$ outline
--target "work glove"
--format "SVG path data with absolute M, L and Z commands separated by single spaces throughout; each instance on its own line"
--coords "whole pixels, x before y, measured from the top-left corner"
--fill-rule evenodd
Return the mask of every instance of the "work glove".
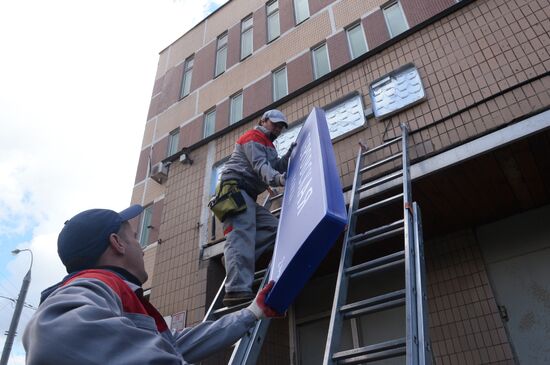
M 265 302 L 266 297 L 276 282 L 271 281 L 261 290 L 260 290 L 256 297 L 252 302 L 247 308 L 253 313 L 258 320 L 265 318 L 284 317 L 284 314 L 277 313 L 274 309 L 270 308 Z
M 296 146 L 297 144 L 296 142 L 292 142 L 290 146 L 288 151 L 285 153 L 284 158 L 289 159 L 291 155 L 293 150 Z
M 281 186 L 285 186 L 286 182 L 286 173 L 284 173 L 279 175 L 279 185 Z

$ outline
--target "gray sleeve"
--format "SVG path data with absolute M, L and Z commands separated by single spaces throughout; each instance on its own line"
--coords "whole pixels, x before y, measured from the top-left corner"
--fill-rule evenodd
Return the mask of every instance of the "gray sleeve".
M 273 165 L 273 168 L 279 172 L 282 173 L 286 172 L 288 169 L 289 156 L 286 154 L 280 158 L 277 158 L 277 159 Z
M 151 317 L 141 314 L 127 314 L 123 312 L 120 299 L 106 284 L 94 279 L 80 279 L 54 292 L 39 308 L 25 329 L 23 341 L 27 354 L 27 365 L 40 364 L 54 364 L 58 365 L 71 364 L 135 364 L 139 363 L 176 364 L 186 364 L 176 351 L 172 343 L 157 332 L 155 323 Z
M 246 309 L 226 315 L 215 321 L 209 321 L 203 322 L 193 327 L 184 329 L 184 330 L 174 335 L 177 350 L 181 353 L 184 359 L 190 363 L 194 363 L 204 359 L 211 355 L 228 347 L 238 341 L 256 322 L 256 318 L 250 310 Z
M 244 152 L 251 165 L 253 169 L 258 175 L 265 184 L 273 186 L 279 186 L 279 177 L 281 173 L 272 167 L 269 162 L 268 159 L 266 147 L 259 143 L 252 141 L 243 145 Z

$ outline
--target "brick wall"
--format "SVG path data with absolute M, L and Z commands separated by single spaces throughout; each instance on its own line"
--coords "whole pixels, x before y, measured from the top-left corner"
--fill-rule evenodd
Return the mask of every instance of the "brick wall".
M 467 230 L 459 232 L 426 243 L 426 255 L 430 333 L 435 364 L 514 364 L 512 351 L 489 281 L 479 246 L 472 231 Z

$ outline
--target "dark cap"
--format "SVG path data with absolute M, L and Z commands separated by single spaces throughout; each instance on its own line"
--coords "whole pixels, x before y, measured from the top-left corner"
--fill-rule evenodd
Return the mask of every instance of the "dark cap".
M 76 215 L 66 222 L 58 237 L 58 255 L 65 266 L 68 273 L 92 267 L 98 259 L 108 247 L 110 234 L 118 232 L 123 222 L 127 221 L 139 215 L 143 210 L 142 205 L 133 205 L 128 208 L 118 213 L 114 211 L 106 209 L 93 209 L 84 211 Z
M 266 111 L 263 115 L 261 120 L 264 120 L 269 119 L 271 122 L 276 123 L 282 123 L 284 124 L 286 128 L 288 128 L 288 124 L 285 116 L 281 111 L 274 109 Z

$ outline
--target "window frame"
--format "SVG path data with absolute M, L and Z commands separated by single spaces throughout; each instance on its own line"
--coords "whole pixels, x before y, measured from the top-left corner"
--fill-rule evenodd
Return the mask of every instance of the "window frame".
M 350 56 L 352 60 L 357 58 L 362 55 L 368 52 L 369 49 L 365 33 L 361 22 L 360 21 L 355 23 L 346 28 L 346 36 L 348 44 L 348 48 Z M 353 50 L 352 43 L 350 37 L 350 32 L 355 29 L 356 29 L 359 28 L 361 36 L 362 36 L 364 47 L 365 45 L 365 51 L 362 53 L 355 55 Z
M 382 13 L 383 13 L 387 29 L 391 39 L 398 35 L 410 29 L 410 27 L 406 18 L 405 13 L 401 5 L 399 0 L 395 0 L 387 3 L 381 7 Z M 387 14 L 387 10 L 394 6 L 397 6 L 403 22 L 405 27 L 405 29 L 398 33 L 394 34 L 393 34 Z
M 324 42 L 317 45 L 311 49 L 311 55 L 312 59 L 313 69 L 314 78 L 315 80 L 331 72 L 330 60 L 328 51 L 328 47 L 326 42 Z M 326 55 L 327 65 L 327 71 L 321 75 L 319 74 L 318 73 L 318 64 L 315 52 L 322 48 L 324 48 L 324 51 Z
M 226 71 L 227 67 L 227 63 L 228 41 L 228 33 L 227 31 L 218 36 L 217 40 L 216 51 L 216 55 L 214 69 L 214 78 L 222 74 Z M 221 58 L 220 57 L 220 52 L 225 51 L 223 62 L 223 68 L 220 72 L 218 69 L 218 65 Z M 225 42 L 221 44 L 220 45 L 220 41 L 225 38 Z
M 243 110 L 244 100 L 243 93 L 244 92 L 240 91 L 231 96 L 230 98 L 229 109 L 229 125 L 230 125 L 234 124 L 243 119 Z M 238 119 L 234 119 L 233 113 L 234 111 L 234 105 L 233 101 L 238 99 L 236 98 L 240 98 L 240 116 Z
M 251 14 L 241 20 L 241 27 L 240 58 L 241 61 L 250 56 L 253 52 L 253 14 Z M 243 55 L 243 43 L 245 35 L 248 36 L 249 33 L 250 35 L 250 52 L 245 55 Z M 250 20 L 250 25 L 245 27 L 245 23 Z
M 183 73 L 180 91 L 180 99 L 182 99 L 188 95 L 189 95 L 191 90 L 192 74 L 193 69 L 194 65 L 194 54 L 193 54 L 184 61 Z M 188 90 L 186 90 L 186 89 L 187 79 L 188 81 Z
M 179 146 L 179 142 L 180 128 L 176 128 L 169 133 L 168 140 L 167 153 L 167 157 L 171 156 L 174 154 L 178 152 Z
M 266 4 L 266 39 L 267 43 L 269 43 L 275 40 L 280 37 L 280 26 L 279 5 L 279 1 L 277 0 L 272 0 L 267 3 Z M 277 31 L 277 35 L 270 39 L 270 21 L 269 23 L 270 18 L 277 16 L 277 23 L 278 27 Z M 269 11 L 269 7 L 276 3 L 276 9 Z
M 153 213 L 153 203 L 143 208 L 142 216 L 140 218 L 140 229 L 139 242 L 142 249 L 143 249 L 149 245 L 150 230 L 152 221 Z M 147 218 L 147 223 L 146 221 Z
M 307 0 L 293 0 L 294 14 L 294 16 L 295 24 L 298 25 L 310 18 L 311 14 L 309 7 L 309 1 Z M 305 4 L 305 6 L 307 9 L 307 16 L 300 20 L 298 18 L 298 8 L 296 4 L 299 2 L 301 2 L 301 4 Z
M 216 108 L 212 108 L 210 109 L 204 113 L 203 132 L 203 138 L 206 138 L 214 134 L 215 132 L 216 111 Z M 211 120 L 212 124 L 212 126 L 211 124 L 212 129 L 211 133 L 207 134 L 207 130 L 210 115 L 211 116 L 213 116 L 213 119 Z
M 288 77 L 286 63 L 285 65 L 280 67 L 276 69 L 272 72 L 272 81 L 273 87 L 272 89 L 273 101 L 276 101 L 281 99 L 289 94 L 288 85 Z M 275 97 L 277 96 L 276 89 L 275 75 L 276 75 L 284 71 L 285 77 L 285 84 L 286 92 L 285 94 L 280 96 L 281 97 Z

